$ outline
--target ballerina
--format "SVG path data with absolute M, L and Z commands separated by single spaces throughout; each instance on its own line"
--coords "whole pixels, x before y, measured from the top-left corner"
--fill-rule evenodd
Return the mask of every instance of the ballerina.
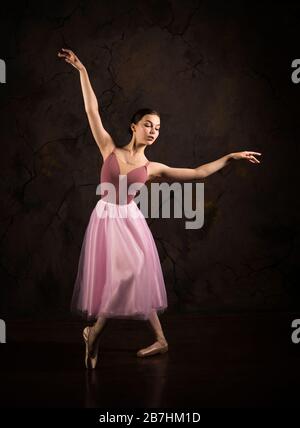
M 192 180 L 201 180 L 226 166 L 233 160 L 246 160 L 254 164 L 261 163 L 257 158 L 261 153 L 250 151 L 243 151 L 228 154 L 214 161 L 192 168 L 173 168 L 162 163 L 150 161 L 145 157 L 145 149 L 155 143 L 160 133 L 160 114 L 154 109 L 140 109 L 132 116 L 129 129 L 132 134 L 130 142 L 121 148 L 117 147 L 113 139 L 104 127 L 100 116 L 97 99 L 91 85 L 86 68 L 72 50 L 63 48 L 57 55 L 79 71 L 81 85 L 85 109 L 93 136 L 103 158 L 100 183 L 111 183 L 116 190 L 116 200 L 112 202 L 108 194 L 104 194 L 92 212 L 83 240 L 71 305 L 72 311 L 80 313 L 85 319 L 97 319 L 93 325 L 84 328 L 83 333 L 85 344 L 85 364 L 87 368 L 95 368 L 98 360 L 99 338 L 108 318 L 126 318 L 148 320 L 155 335 L 155 343 L 138 351 L 136 356 L 144 357 L 167 352 L 169 348 L 158 315 L 164 312 L 168 306 L 165 284 L 155 241 L 144 217 L 133 199 L 135 195 L 128 195 L 124 204 L 119 201 L 119 179 L 125 175 L 127 188 L 134 183 L 144 184 L 149 180 L 158 177 L 179 181 Z

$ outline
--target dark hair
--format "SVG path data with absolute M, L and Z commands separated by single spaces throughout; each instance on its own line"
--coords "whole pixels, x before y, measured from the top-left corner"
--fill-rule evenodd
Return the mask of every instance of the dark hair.
M 153 109 L 149 108 L 141 108 L 134 113 L 131 119 L 129 128 L 128 129 L 129 134 L 132 135 L 132 131 L 131 126 L 132 123 L 137 124 L 142 118 L 144 116 L 148 114 L 151 114 L 156 115 L 159 117 L 160 117 L 160 113 Z

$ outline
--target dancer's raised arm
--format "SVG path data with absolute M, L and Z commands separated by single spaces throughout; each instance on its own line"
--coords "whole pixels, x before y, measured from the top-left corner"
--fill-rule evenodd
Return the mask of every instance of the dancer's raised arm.
M 247 160 L 252 163 L 261 163 L 255 156 L 256 155 L 260 156 L 261 153 L 250 151 L 243 151 L 239 152 L 231 153 L 220 158 L 215 161 L 207 163 L 195 168 L 173 168 L 161 163 L 151 162 L 152 175 L 164 178 L 173 179 L 177 181 L 191 180 L 198 179 L 202 179 L 216 172 L 227 165 L 233 160 L 239 160 L 243 159 Z
M 115 146 L 112 138 L 103 126 L 101 118 L 99 112 L 98 103 L 97 99 L 90 82 L 87 70 L 76 55 L 71 50 L 62 48 L 62 52 L 58 52 L 58 56 L 65 59 L 65 61 L 69 63 L 79 71 L 80 75 L 80 79 L 85 109 L 89 122 L 90 127 L 94 138 L 100 150 L 103 157 L 106 157 L 112 150 Z

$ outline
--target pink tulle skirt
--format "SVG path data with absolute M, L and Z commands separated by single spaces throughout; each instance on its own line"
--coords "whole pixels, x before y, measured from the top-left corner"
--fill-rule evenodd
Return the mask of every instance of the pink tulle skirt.
M 153 310 L 161 314 L 167 307 L 167 297 L 164 280 L 159 257 L 154 239 L 144 216 L 134 200 L 124 205 L 117 205 L 100 199 L 92 212 L 84 237 L 80 255 L 77 275 L 75 283 L 71 305 L 72 312 L 78 313 L 86 319 L 94 319 L 100 316 L 112 318 L 148 319 L 150 314 Z

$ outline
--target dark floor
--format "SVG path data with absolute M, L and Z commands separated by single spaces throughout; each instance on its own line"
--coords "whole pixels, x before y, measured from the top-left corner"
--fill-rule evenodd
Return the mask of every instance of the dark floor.
M 173 407 L 177 408 L 230 407 L 254 407 L 268 406 L 277 407 L 298 406 L 300 371 L 300 345 L 291 342 L 292 319 L 300 318 L 300 314 L 274 313 L 243 315 L 172 315 L 165 313 L 160 317 L 169 345 L 169 353 L 145 358 L 136 358 L 136 351 L 152 343 L 154 339 L 146 321 L 109 319 L 103 332 L 100 359 L 97 370 L 93 372 L 84 369 L 84 346 L 81 338 L 82 322 L 50 322 L 6 321 L 7 343 L 0 345 L 0 407 L 115 407 L 154 408 Z

